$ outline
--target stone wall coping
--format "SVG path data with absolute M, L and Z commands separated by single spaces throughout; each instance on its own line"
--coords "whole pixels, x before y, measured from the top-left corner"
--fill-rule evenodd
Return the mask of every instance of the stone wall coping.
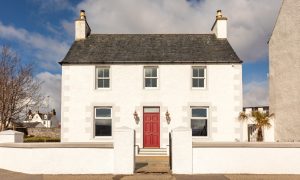
M 15 135 L 16 134 L 23 135 L 23 133 L 21 132 L 10 130 L 5 130 L 7 131 L 2 131 L 1 130 L 0 135 Z
M 300 148 L 300 142 L 193 142 L 193 148 Z
M 92 142 L 87 143 L 83 142 L 76 142 L 72 143 L 0 143 L 0 147 L 9 148 L 113 148 L 113 143 L 109 142 L 102 143 L 100 142 Z

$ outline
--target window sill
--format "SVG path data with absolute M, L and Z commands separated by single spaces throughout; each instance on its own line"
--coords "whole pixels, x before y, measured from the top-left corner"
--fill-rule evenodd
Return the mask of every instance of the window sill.
M 193 142 L 197 142 L 208 141 L 212 139 L 208 136 L 192 136 L 192 140 Z
M 144 87 L 144 90 L 159 90 L 159 88 L 157 87 L 151 87 L 153 88 L 149 87 Z
M 110 88 L 97 88 L 94 90 L 99 91 L 97 90 L 102 91 L 108 91 L 112 89 Z
M 198 87 L 200 88 L 193 87 L 190 89 L 195 90 L 207 90 L 207 88 L 205 87 L 202 88 Z
M 96 137 L 95 137 L 91 139 L 90 140 L 90 141 L 97 142 L 113 142 L 113 137 L 111 136 L 98 136 Z

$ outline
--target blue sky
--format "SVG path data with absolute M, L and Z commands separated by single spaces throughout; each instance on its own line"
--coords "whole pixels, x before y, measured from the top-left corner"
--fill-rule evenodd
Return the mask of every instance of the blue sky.
M 42 89 L 45 96 L 50 96 L 51 100 L 51 107 L 58 109 L 60 108 L 60 78 L 61 70 L 58 62 L 63 58 L 74 39 L 74 21 L 78 16 L 80 9 L 85 9 L 87 14 L 87 18 L 92 29 L 92 33 L 210 33 L 210 29 L 214 21 L 216 9 L 222 9 L 224 15 L 228 17 L 228 36 L 229 41 L 239 56 L 244 61 L 243 68 L 244 102 L 244 106 L 263 105 L 268 105 L 268 51 L 267 42 L 271 35 L 276 18 L 281 4 L 281 0 L 254 0 L 250 1 L 244 0 L 191 0 L 187 1 L 183 0 L 176 1 L 170 0 L 161 1 L 141 0 L 113 0 L 109 1 L 101 0 L 21 0 L 1 0 L 0 13 L 0 45 L 9 45 L 21 58 L 25 62 L 32 62 L 36 65 L 35 73 L 35 77 L 45 82 Z

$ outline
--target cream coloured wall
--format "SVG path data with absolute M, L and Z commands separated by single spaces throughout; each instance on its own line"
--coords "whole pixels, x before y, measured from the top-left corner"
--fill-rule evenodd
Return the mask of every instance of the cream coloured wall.
M 113 129 L 124 126 L 135 129 L 136 133 L 136 144 L 143 147 L 143 106 L 160 106 L 160 113 L 161 131 L 160 138 L 161 147 L 166 147 L 168 143 L 169 132 L 176 127 L 190 127 L 190 106 L 209 106 L 209 138 L 194 138 L 193 141 L 234 141 L 238 140 L 242 141 L 247 140 L 247 134 L 245 126 L 240 123 L 237 119 L 239 112 L 242 111 L 242 68 L 241 64 L 220 64 L 210 65 L 198 64 L 198 65 L 207 67 L 207 89 L 191 89 L 192 65 L 158 65 L 159 69 L 159 88 L 150 90 L 143 88 L 143 71 L 144 65 L 110 65 L 111 83 L 111 88 L 103 90 L 95 88 L 95 65 L 62 65 L 62 122 L 61 120 L 62 131 L 61 136 L 62 142 L 81 142 L 104 141 L 112 141 L 112 137 L 100 138 L 94 138 L 93 134 L 94 120 L 94 106 L 112 106 Z M 166 123 L 165 113 L 168 109 L 171 119 L 171 124 Z M 140 123 L 136 125 L 133 115 L 136 110 L 140 119 Z

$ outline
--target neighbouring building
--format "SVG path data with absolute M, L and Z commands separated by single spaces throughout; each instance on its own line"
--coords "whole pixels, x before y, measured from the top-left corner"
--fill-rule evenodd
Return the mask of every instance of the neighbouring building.
M 300 8 L 300 0 L 284 0 L 269 43 L 269 57 L 270 61 L 269 74 L 269 79 L 270 85 L 269 84 L 270 104 L 269 102 L 270 112 L 275 114 L 275 141 L 300 141 L 300 16 L 299 12 Z
M 255 142 L 257 137 L 257 129 L 255 126 L 255 122 L 254 124 L 253 119 L 252 116 L 248 122 L 247 121 L 248 137 L 248 141 L 251 142 Z M 269 141 L 273 142 L 274 140 L 274 124 L 272 119 L 270 119 L 270 121 L 272 125 L 270 128 L 265 128 L 263 129 L 263 133 L 264 141 Z M 244 107 L 243 110 L 246 114 L 251 114 L 253 110 L 254 111 L 259 111 L 265 113 L 269 113 L 269 106 L 247 106 L 249 107 Z
M 59 127 L 60 125 L 60 123 L 56 116 L 56 112 L 54 108 L 50 113 L 40 113 L 39 111 L 37 112 L 31 112 L 33 111 L 29 110 L 26 117 L 24 121 L 23 120 L 24 127 L 40 127 L 38 128 L 44 127 L 48 128 Z
M 212 28 L 213 33 L 203 34 L 91 34 L 91 30 L 86 20 L 85 12 L 81 11 L 79 19 L 75 21 L 75 40 L 64 59 L 60 62 L 62 69 L 62 91 L 61 142 L 112 142 L 115 128 L 126 126 L 135 130 L 135 145 L 141 148 L 167 148 L 169 144 L 169 132 L 178 127 L 188 127 L 192 129 L 193 141 L 247 141 L 247 127 L 238 120 L 238 116 L 242 109 L 242 62 L 236 54 L 227 39 L 227 20 L 219 10 Z

